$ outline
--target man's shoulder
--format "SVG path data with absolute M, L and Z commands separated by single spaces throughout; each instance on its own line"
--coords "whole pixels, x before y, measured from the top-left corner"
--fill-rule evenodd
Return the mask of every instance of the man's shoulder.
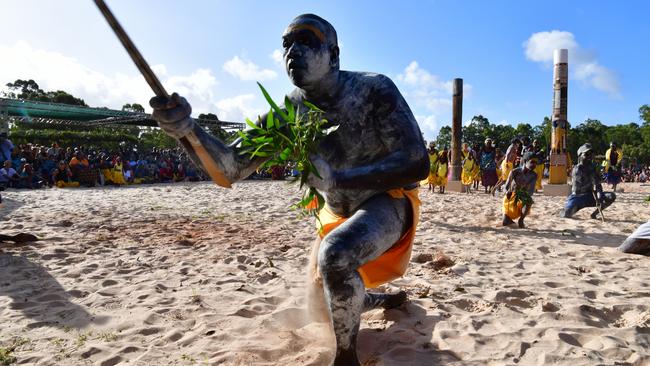
M 379 73 L 370 72 L 354 71 L 341 71 L 342 75 L 347 78 L 354 81 L 356 83 L 362 83 L 377 87 L 394 87 L 395 85 L 391 79 L 387 76 Z

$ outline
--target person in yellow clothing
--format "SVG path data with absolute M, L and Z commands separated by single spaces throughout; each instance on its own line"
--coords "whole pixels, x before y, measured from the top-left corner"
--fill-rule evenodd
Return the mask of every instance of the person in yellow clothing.
M 605 172 L 606 182 L 613 186 L 613 192 L 616 192 L 617 185 L 621 182 L 622 178 L 621 169 L 621 162 L 623 155 L 622 150 L 617 148 L 616 142 L 610 142 L 610 148 L 606 152 L 605 156 L 605 160 L 603 162 L 603 171 Z
M 523 166 L 515 168 L 511 171 L 505 183 L 506 193 L 503 199 L 503 226 L 507 226 L 513 224 L 514 220 L 518 219 L 518 225 L 521 229 L 525 227 L 524 220 L 529 213 L 533 203 L 532 196 L 535 190 L 535 185 L 537 178 L 535 171 L 537 164 L 537 159 L 532 153 L 528 152 L 522 158 Z
M 121 158 L 118 156 L 115 160 L 114 166 L 113 167 L 111 176 L 112 180 L 113 183 L 117 185 L 126 185 L 126 183 L 123 172 L 123 164 Z
M 506 151 L 506 153 L 501 165 L 501 177 L 499 181 L 493 188 L 492 193 L 494 196 L 495 191 L 501 187 L 509 177 L 510 173 L 514 168 L 518 157 L 519 149 L 521 145 L 521 141 L 517 138 L 514 138 Z
M 437 183 L 438 159 L 438 152 L 435 146 L 435 142 L 431 141 L 429 144 L 428 152 L 429 158 L 429 173 L 427 179 L 422 181 L 420 185 L 428 185 L 428 192 L 435 192 L 435 187 Z
M 544 161 L 545 163 L 545 154 L 541 148 L 537 139 L 534 139 L 532 143 L 530 151 L 532 152 L 537 159 L 537 165 L 535 169 L 535 173 L 537 174 L 537 179 L 535 187 L 535 190 L 538 191 L 542 189 L 542 182 L 545 166 Z
M 439 193 L 444 194 L 447 183 L 448 175 L 448 171 L 449 155 L 448 148 L 445 146 L 443 150 L 438 153 L 438 165 L 437 174 L 436 185 L 440 186 Z
M 79 182 L 72 179 L 73 175 L 69 167 L 65 161 L 59 161 L 57 168 L 53 172 L 52 176 L 56 186 L 59 188 L 74 187 L 79 187 Z
M 471 193 L 472 184 L 477 174 L 477 169 L 478 165 L 476 160 L 474 158 L 474 154 L 470 153 L 466 154 L 465 158 L 462 162 L 461 182 L 463 186 L 466 193 Z

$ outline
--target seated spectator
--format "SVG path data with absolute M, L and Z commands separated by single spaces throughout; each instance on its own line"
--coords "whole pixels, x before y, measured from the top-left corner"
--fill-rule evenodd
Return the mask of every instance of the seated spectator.
M 136 166 L 135 166 L 133 183 L 136 184 L 148 183 L 152 180 L 149 178 L 148 180 L 148 171 L 146 163 L 147 162 L 143 160 L 139 160 Z
M 173 178 L 173 173 L 172 169 L 168 166 L 167 162 L 162 161 L 159 171 L 159 176 L 160 182 L 166 183 L 167 182 L 172 182 Z
M 0 185 L 6 188 L 10 187 L 14 188 L 18 186 L 20 182 L 20 177 L 15 169 L 13 169 L 11 160 L 5 160 L 3 167 L 0 171 Z
M 199 181 L 200 178 L 199 177 L 197 173 L 197 171 L 193 164 L 189 164 L 186 170 L 186 176 L 188 181 L 193 182 Z
M 35 174 L 32 165 L 28 163 L 26 163 L 21 167 L 21 171 L 18 173 L 20 177 L 20 182 L 19 186 L 22 188 L 34 189 L 41 188 L 43 182 L 41 178 L 38 174 Z
M 174 180 L 175 182 L 179 182 L 186 181 L 186 173 L 185 168 L 183 163 L 176 164 L 176 168 L 174 172 Z
M 93 187 L 97 184 L 98 176 L 97 172 L 93 168 L 93 170 L 90 169 L 90 165 L 84 153 L 80 151 L 74 153 L 69 165 L 70 169 L 73 174 L 73 180 L 78 181 L 82 185 L 89 187 Z
M 57 168 L 52 172 L 53 181 L 58 188 L 73 187 L 79 187 L 79 182 L 73 180 L 73 175 L 70 169 L 66 163 L 62 159 L 58 164 Z

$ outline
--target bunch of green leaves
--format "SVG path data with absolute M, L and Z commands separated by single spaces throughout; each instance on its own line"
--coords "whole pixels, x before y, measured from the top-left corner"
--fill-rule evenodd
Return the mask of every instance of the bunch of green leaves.
M 530 207 L 534 202 L 530 194 L 527 189 L 520 187 L 518 187 L 515 192 L 515 202 L 519 200 L 522 204 L 522 206 Z
M 302 111 L 285 96 L 284 109 L 280 108 L 273 100 L 263 86 L 258 83 L 263 95 L 271 107 L 265 121 L 259 120 L 257 125 L 247 118 L 246 122 L 250 129 L 245 132 L 239 131 L 239 137 L 242 137 L 240 154 L 248 154 L 252 158 L 260 157 L 268 159 L 261 167 L 285 166 L 289 163 L 293 163 L 300 174 L 296 181 L 300 181 L 300 189 L 305 184 L 310 174 L 322 178 L 309 157 L 314 153 L 320 141 L 326 136 L 336 130 L 337 126 L 326 129 L 328 122 L 323 116 L 323 111 L 316 106 L 306 101 L 302 103 L 307 107 L 307 111 Z M 316 189 L 309 187 L 300 201 L 292 206 L 292 208 L 301 210 L 304 215 L 317 216 L 318 212 L 324 205 L 324 198 Z M 317 205 L 312 204 L 317 201 Z

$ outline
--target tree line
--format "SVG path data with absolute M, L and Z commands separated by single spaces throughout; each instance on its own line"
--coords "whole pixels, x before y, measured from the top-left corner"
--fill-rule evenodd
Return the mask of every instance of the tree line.
M 82 124 L 65 124 L 28 120 L 13 121 L 10 131 L 12 142 L 19 144 L 33 143 L 48 146 L 55 142 L 62 146 L 70 146 L 89 145 L 109 150 L 128 149 L 149 150 L 154 147 L 159 148 L 172 148 L 177 147 L 177 141 L 158 128 L 131 126 L 108 127 L 104 126 L 95 127 Z M 14 82 L 6 84 L 8 91 L 1 93 L 4 97 L 8 98 L 57 103 L 80 106 L 87 106 L 84 100 L 61 90 L 53 91 L 44 91 L 33 79 L 27 80 L 18 79 Z M 235 133 L 226 131 L 215 125 L 207 128 L 210 132 L 226 141 L 234 139 Z M 144 107 L 137 103 L 127 103 L 122 106 L 121 110 L 138 113 L 145 113 Z M 200 114 L 199 119 L 208 119 L 218 121 L 218 117 L 214 113 Z
M 650 106 L 646 104 L 640 107 L 638 111 L 641 124 L 633 122 L 626 124 L 608 126 L 596 119 L 587 119 L 576 126 L 569 129 L 567 137 L 568 150 L 576 162 L 576 150 L 583 144 L 587 142 L 591 143 L 597 155 L 604 155 L 611 142 L 615 142 L 619 147 L 623 149 L 624 155 L 632 163 L 645 165 L 650 164 Z M 532 140 L 537 138 L 541 144 L 548 151 L 551 144 L 551 121 L 549 117 L 544 117 L 540 124 L 533 126 L 528 123 L 520 123 L 516 126 L 495 124 L 490 122 L 486 116 L 478 115 L 473 117 L 469 124 L 462 127 L 462 140 L 472 146 L 478 144 L 482 146 L 487 137 L 492 138 L 498 148 L 505 152 L 513 138 L 527 136 Z M 440 131 L 435 141 L 439 148 L 451 147 L 451 126 L 443 126 Z

